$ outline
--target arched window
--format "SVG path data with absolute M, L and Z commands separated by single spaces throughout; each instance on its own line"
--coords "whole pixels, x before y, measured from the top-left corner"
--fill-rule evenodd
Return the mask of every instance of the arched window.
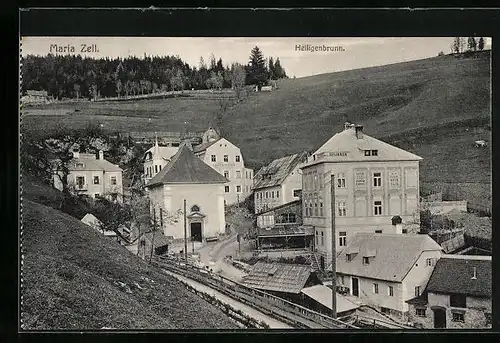
M 193 205 L 191 208 L 191 212 L 198 212 L 200 211 L 200 207 L 197 205 Z

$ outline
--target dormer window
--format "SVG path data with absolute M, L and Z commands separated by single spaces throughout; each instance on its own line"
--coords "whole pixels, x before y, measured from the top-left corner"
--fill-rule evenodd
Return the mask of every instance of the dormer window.
M 191 208 L 191 212 L 200 212 L 200 207 L 196 205 L 193 205 Z
M 364 258 L 363 256 L 363 265 L 368 265 L 370 262 L 370 258 L 365 256 Z
M 378 156 L 378 150 L 371 150 L 371 156 Z
M 78 167 L 83 168 L 84 167 L 84 163 L 80 162 L 76 162 L 75 164 L 77 168 Z

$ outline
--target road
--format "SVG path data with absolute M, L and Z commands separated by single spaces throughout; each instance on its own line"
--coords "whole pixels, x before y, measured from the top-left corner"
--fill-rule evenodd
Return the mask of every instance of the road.
M 254 308 L 233 299 L 207 286 L 167 270 L 163 269 L 165 273 L 166 273 L 182 281 L 187 283 L 191 286 L 200 291 L 204 292 L 213 296 L 225 303 L 229 304 L 234 308 L 240 310 L 247 315 L 257 320 L 262 321 L 269 325 L 270 329 L 292 329 L 294 328 L 285 323 L 279 321 L 259 311 Z

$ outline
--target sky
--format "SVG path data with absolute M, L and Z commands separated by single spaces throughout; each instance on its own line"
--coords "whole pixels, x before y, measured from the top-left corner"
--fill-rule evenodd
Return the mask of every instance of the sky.
M 119 57 L 136 56 L 142 58 L 145 54 L 149 56 L 178 56 L 191 66 L 199 66 L 200 56 L 208 65 L 212 52 L 216 58 L 222 58 L 224 64 L 229 65 L 234 62 L 244 64 L 248 62 L 251 49 L 257 45 L 266 57 L 279 58 L 288 76 L 302 77 L 320 74 L 401 62 L 437 56 L 439 52 L 449 53 L 453 37 L 383 37 L 329 38 L 309 37 L 265 38 L 247 37 L 238 38 L 228 37 L 219 38 L 201 37 L 96 37 L 23 37 L 21 42 L 22 56 L 29 54 L 46 55 L 50 53 L 57 54 L 68 54 L 56 52 L 55 47 L 73 46 L 76 54 L 95 58 L 108 57 L 114 58 Z M 313 46 L 333 47 L 328 51 L 310 51 Z M 83 54 L 81 51 L 82 43 L 92 50 Z M 491 38 L 486 38 L 485 50 L 491 48 Z M 296 48 L 303 45 L 302 50 Z

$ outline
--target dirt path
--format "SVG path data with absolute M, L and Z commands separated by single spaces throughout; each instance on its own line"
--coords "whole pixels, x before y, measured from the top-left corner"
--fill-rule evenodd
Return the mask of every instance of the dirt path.
M 257 320 L 262 321 L 269 325 L 270 329 L 292 329 L 294 328 L 285 323 L 279 321 L 247 305 L 237 301 L 209 287 L 197 282 L 179 275 L 163 269 L 165 273 L 166 273 L 178 279 L 187 283 L 191 286 L 198 290 L 214 296 L 218 299 L 230 305 L 235 308 L 240 310 L 249 316 Z

